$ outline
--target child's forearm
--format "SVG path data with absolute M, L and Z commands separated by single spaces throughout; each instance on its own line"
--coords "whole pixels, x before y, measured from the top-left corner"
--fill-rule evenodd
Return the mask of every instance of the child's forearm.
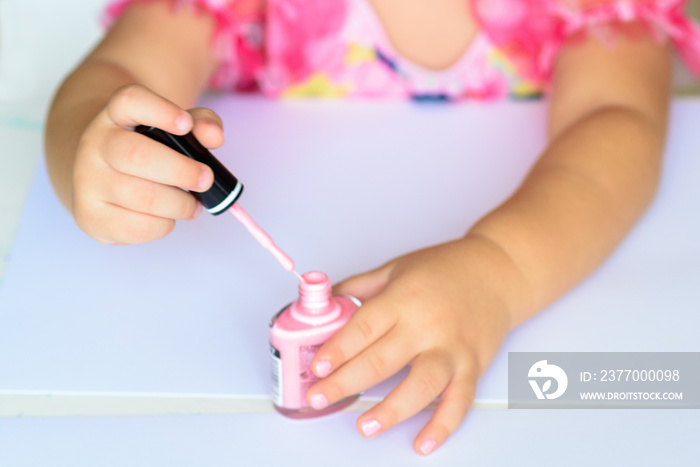
M 556 299 L 602 263 L 642 214 L 652 199 L 658 180 L 665 133 L 665 119 L 651 119 L 635 109 L 610 106 L 600 108 L 569 127 L 555 138 L 517 192 L 501 206 L 477 223 L 466 236 L 483 240 L 500 252 L 511 268 L 512 278 L 520 282 L 517 286 L 509 285 L 510 310 L 512 315 L 511 326 L 515 327 Z

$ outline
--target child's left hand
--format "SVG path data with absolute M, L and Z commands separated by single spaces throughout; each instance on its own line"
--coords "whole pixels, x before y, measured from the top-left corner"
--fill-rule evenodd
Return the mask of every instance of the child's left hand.
M 416 452 L 429 454 L 457 429 L 473 402 L 477 383 L 511 327 L 510 305 L 523 290 L 523 283 L 512 262 L 497 245 L 482 237 L 468 237 L 408 254 L 367 273 L 353 277 L 336 286 L 335 292 L 352 295 L 364 301 L 349 322 L 318 351 L 312 362 L 313 371 L 323 379 L 310 388 L 307 395 L 310 404 L 317 409 L 364 390 L 391 376 L 410 363 L 411 369 L 407 377 L 381 402 L 358 418 L 357 428 L 366 438 L 377 435 L 419 412 L 441 395 L 439 403 L 431 419 L 414 441 Z

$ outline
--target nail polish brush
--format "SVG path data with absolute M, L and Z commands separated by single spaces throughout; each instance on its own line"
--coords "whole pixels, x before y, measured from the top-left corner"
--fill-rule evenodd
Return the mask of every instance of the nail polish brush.
M 237 202 L 243 191 L 243 184 L 206 148 L 199 142 L 191 132 L 182 136 L 173 134 L 152 126 L 138 125 L 135 131 L 163 144 L 178 152 L 211 168 L 214 175 L 214 181 L 212 187 L 205 192 L 189 191 L 193 196 L 201 202 L 205 209 L 213 215 L 218 215 L 228 210 L 249 232 L 261 245 L 271 253 L 284 269 L 293 273 L 303 282 L 302 276 L 295 269 L 293 260 L 276 245 L 272 239 L 251 217 Z

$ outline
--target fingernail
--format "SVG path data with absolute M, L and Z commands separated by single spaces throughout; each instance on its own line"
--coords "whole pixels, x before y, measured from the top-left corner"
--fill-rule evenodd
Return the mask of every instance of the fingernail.
M 326 361 L 320 361 L 315 364 L 315 372 L 318 377 L 322 378 L 328 375 L 331 371 L 331 366 L 330 362 Z
M 205 191 L 210 188 L 213 182 L 211 173 L 207 170 L 204 170 L 201 174 L 198 183 L 199 189 L 201 192 Z
M 375 420 L 370 420 L 362 423 L 361 426 L 361 431 L 363 432 L 364 436 L 369 437 L 378 432 L 382 428 L 379 422 Z
M 197 218 L 199 216 L 203 209 L 203 205 L 199 202 L 197 200 L 196 205 L 195 211 L 194 213 L 193 218 Z
M 424 455 L 428 455 L 429 454 L 433 451 L 437 444 L 436 440 L 431 439 L 427 439 L 421 444 L 419 448 L 420 452 Z
M 177 118 L 175 123 L 178 130 L 183 132 L 186 131 L 189 127 L 189 119 L 186 115 L 182 115 Z
M 318 393 L 310 396 L 310 403 L 312 408 L 316 410 L 320 410 L 325 408 L 328 404 L 327 400 L 323 394 Z

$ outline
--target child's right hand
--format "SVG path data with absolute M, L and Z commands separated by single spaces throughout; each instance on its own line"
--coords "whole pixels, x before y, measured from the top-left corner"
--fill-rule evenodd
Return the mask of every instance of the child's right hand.
M 222 121 L 213 111 L 206 109 L 193 109 L 188 112 L 143 86 L 132 84 L 121 88 L 114 93 L 108 104 L 90 123 L 80 139 L 73 169 L 73 191 L 71 211 L 78 225 L 87 233 L 100 242 L 110 244 L 124 244 L 141 243 L 164 237 L 173 229 L 176 220 L 195 219 L 203 208 L 192 195 L 183 190 L 203 192 L 210 188 L 213 182 L 213 174 L 210 168 L 132 130 L 139 124 L 154 126 L 177 135 L 184 135 L 193 130 L 198 140 L 207 148 L 216 148 L 223 144 Z

